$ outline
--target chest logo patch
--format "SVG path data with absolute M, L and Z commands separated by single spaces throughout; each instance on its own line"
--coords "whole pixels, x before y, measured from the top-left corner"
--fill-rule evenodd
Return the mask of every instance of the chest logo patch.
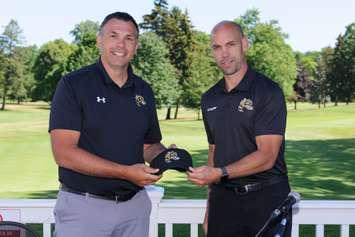
M 97 103 L 106 103 L 106 98 L 105 97 L 101 97 L 97 96 L 96 100 L 97 98 Z
M 217 109 L 217 106 L 213 106 L 215 107 L 211 107 L 207 108 L 207 112 L 209 112 L 213 111 Z
M 244 112 L 245 110 L 245 109 L 250 111 L 253 110 L 254 110 L 253 103 L 254 102 L 250 99 L 244 98 L 240 101 L 240 103 L 238 107 L 238 111 L 240 112 Z
M 177 154 L 177 152 L 173 151 L 169 151 L 165 156 L 165 162 L 167 163 L 171 163 L 172 161 L 179 160 L 180 158 Z
M 136 95 L 135 98 L 136 103 L 138 107 L 140 107 L 146 105 L 146 103 L 144 97 L 140 95 Z

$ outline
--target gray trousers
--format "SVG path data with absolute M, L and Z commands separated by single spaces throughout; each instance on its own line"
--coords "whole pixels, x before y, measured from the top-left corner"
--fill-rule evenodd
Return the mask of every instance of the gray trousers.
M 63 191 L 59 191 L 57 201 L 54 209 L 55 225 L 55 236 L 58 237 L 149 237 L 149 218 L 151 210 L 151 202 L 145 189 L 143 189 L 135 195 L 132 199 L 125 202 L 121 202 L 117 203 L 114 201 L 105 200 L 84 196 Z

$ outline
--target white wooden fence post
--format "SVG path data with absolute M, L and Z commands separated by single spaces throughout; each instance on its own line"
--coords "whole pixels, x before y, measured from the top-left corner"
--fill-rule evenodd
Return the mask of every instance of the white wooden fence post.
M 149 233 L 149 237 L 158 237 L 158 210 L 159 204 L 161 201 L 164 195 L 164 188 L 156 186 L 150 185 L 151 186 L 146 186 L 145 188 L 147 191 L 152 203 L 152 208 L 150 216 L 150 222 Z

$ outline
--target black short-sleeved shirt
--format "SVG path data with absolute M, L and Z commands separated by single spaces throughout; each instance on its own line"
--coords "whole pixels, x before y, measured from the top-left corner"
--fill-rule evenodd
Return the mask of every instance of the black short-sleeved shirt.
M 100 60 L 98 62 L 66 75 L 59 82 L 52 103 L 49 124 L 49 131 L 56 129 L 66 129 L 80 131 L 78 146 L 83 149 L 102 158 L 121 164 L 128 165 L 139 163 L 144 163 L 143 152 L 143 144 L 149 144 L 161 142 L 161 134 L 158 122 L 153 92 L 148 84 L 133 73 L 130 66 L 128 72 L 128 80 L 121 88 L 114 83 L 105 70 Z M 109 195 L 127 190 L 140 190 L 138 186 L 126 180 L 96 177 L 85 175 L 59 166 L 59 181 L 70 187 L 85 192 L 104 195 Z
M 249 68 L 240 83 L 228 93 L 225 89 L 225 82 L 223 78 L 207 91 L 202 97 L 202 110 L 205 128 L 209 144 L 215 144 L 214 163 L 216 167 L 222 167 L 232 163 L 257 150 L 256 140 L 255 137 L 260 135 L 277 134 L 284 136 L 286 124 L 286 106 L 284 96 L 282 91 L 277 84 L 263 75 L 256 72 Z M 232 183 L 241 184 L 265 180 L 278 175 L 287 175 L 287 170 L 284 158 L 284 140 L 283 140 L 276 163 L 272 169 L 246 177 L 230 179 Z

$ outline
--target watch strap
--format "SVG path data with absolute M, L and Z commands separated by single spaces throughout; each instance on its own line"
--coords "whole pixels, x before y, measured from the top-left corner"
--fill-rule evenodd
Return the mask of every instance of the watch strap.
M 227 181 L 229 179 L 229 175 L 227 170 L 225 166 L 223 167 L 221 167 L 222 174 L 221 179 L 222 182 Z

